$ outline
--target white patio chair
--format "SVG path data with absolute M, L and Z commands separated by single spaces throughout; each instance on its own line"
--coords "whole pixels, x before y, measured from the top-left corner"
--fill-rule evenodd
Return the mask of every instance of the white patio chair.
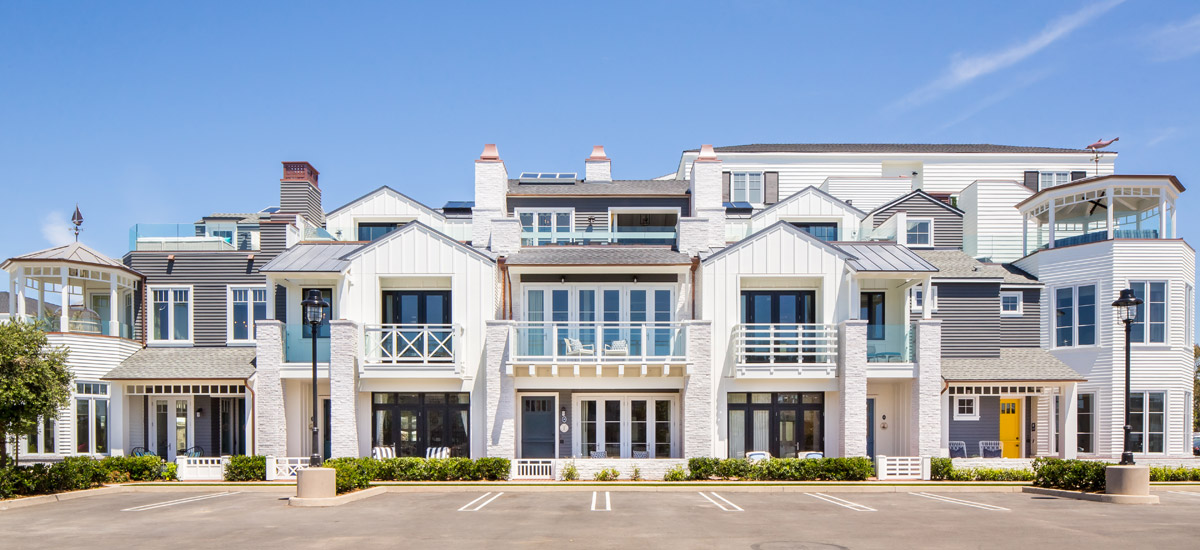
M 1003 441 L 979 441 L 980 455 L 983 458 L 999 458 L 1003 457 Z
M 426 459 L 441 459 L 450 458 L 450 447 L 428 447 L 426 453 Z
M 601 450 L 599 451 L 590 451 L 590 458 L 597 459 L 606 459 L 607 455 L 606 451 Z
M 763 460 L 768 460 L 772 458 L 772 455 L 767 451 L 745 451 L 745 458 L 752 462 L 755 462 Z
M 627 356 L 629 353 L 629 348 L 627 340 L 616 340 L 609 344 L 605 344 L 605 355 L 618 356 Z
M 949 441 L 948 444 L 950 458 L 967 458 L 967 448 L 964 441 Z
M 649 459 L 650 457 L 648 451 L 632 451 L 632 459 Z
M 372 450 L 372 457 L 375 459 L 380 459 L 395 458 L 395 446 L 375 446 Z
M 564 355 L 571 356 L 577 356 L 594 355 L 594 345 L 591 344 L 583 345 L 579 339 L 571 338 L 564 338 Z

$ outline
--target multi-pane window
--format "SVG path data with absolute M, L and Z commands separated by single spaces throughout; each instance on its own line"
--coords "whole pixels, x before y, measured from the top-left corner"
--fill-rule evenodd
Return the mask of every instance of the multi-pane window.
M 55 418 L 51 417 L 45 417 L 38 422 L 38 426 L 33 429 L 26 437 L 26 448 L 25 452 L 29 454 L 52 454 L 56 452 L 55 443 L 55 432 L 57 425 Z
M 967 420 L 979 420 L 978 402 L 978 398 L 973 396 L 967 396 L 965 397 L 955 397 L 954 420 L 958 421 Z
M 1129 398 L 1131 434 L 1131 446 L 1134 452 L 1157 453 L 1164 453 L 1165 441 L 1165 414 L 1166 394 L 1162 392 L 1131 392 Z
M 362 241 L 373 241 L 395 230 L 404 224 L 397 223 L 359 223 L 357 229 L 357 240 Z
M 907 239 L 906 241 L 909 246 L 932 246 L 933 226 L 933 221 L 928 219 L 909 219 L 907 222 Z
M 372 446 L 393 446 L 397 456 L 414 457 L 425 457 L 428 449 L 448 448 L 451 457 L 469 457 L 470 393 L 415 393 L 377 392 L 372 394 Z
M 911 308 L 913 312 L 919 313 L 923 312 L 926 301 L 926 293 L 923 284 L 910 289 L 911 301 Z M 933 313 L 937 311 L 937 303 L 938 291 L 937 286 L 932 286 L 928 301 Z
M 571 241 L 573 228 L 573 209 L 524 210 L 518 209 L 516 213 L 522 227 L 522 246 L 540 246 L 550 244 L 566 244 Z
M 1095 453 L 1094 443 L 1095 407 L 1095 394 L 1089 393 L 1080 393 L 1077 398 L 1077 451 L 1081 453 Z
M 75 437 L 76 447 L 75 452 L 82 454 L 104 454 L 109 452 L 108 439 L 109 402 L 108 395 L 108 384 L 95 382 L 76 382 L 75 415 Z
M 1067 184 L 1070 180 L 1070 176 L 1069 172 L 1039 172 L 1039 189 L 1041 190 L 1060 185 Z
M 1096 285 L 1082 285 L 1075 287 L 1061 287 L 1054 290 L 1055 320 L 1055 347 L 1086 346 L 1096 344 Z
M 1130 341 L 1137 343 L 1166 343 L 1166 282 L 1132 281 L 1129 286 L 1134 292 L 1135 296 L 1143 300 L 1143 304 L 1137 307 L 1137 314 L 1130 328 Z
M 585 458 L 594 457 L 617 458 L 669 458 L 673 456 L 674 421 L 673 417 L 674 399 L 664 396 L 599 396 L 580 399 L 576 403 L 576 410 L 579 415 L 579 444 L 577 455 Z
M 1001 316 L 1018 316 L 1022 315 L 1022 293 L 1018 291 L 1016 292 L 1001 292 L 1000 296 L 1001 304 Z
M 153 304 L 151 309 L 152 323 L 151 340 L 162 341 L 174 341 L 185 342 L 190 340 L 190 319 L 191 315 L 190 298 L 190 290 L 182 288 L 174 289 L 152 289 Z
M 734 172 L 731 176 L 731 193 L 730 197 L 732 202 L 748 202 L 754 204 L 762 204 L 764 199 L 763 184 L 763 174 L 760 172 Z
M 254 322 L 266 318 L 266 290 L 262 288 L 231 288 L 230 340 L 248 342 L 254 340 Z

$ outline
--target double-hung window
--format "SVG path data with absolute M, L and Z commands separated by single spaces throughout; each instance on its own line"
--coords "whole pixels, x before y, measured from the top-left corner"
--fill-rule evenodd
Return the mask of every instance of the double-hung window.
M 933 246 L 933 219 L 907 219 L 907 246 L 919 246 L 924 247 Z
M 1022 292 L 1018 291 L 1008 292 L 1000 292 L 1001 308 L 1001 316 L 1010 317 L 1017 317 L 1022 315 Z
M 192 310 L 190 296 L 191 288 L 152 288 L 151 327 L 150 340 L 160 342 L 176 342 L 185 343 L 191 340 L 190 324 Z
M 1043 190 L 1052 187 L 1069 183 L 1070 179 L 1070 175 L 1069 172 L 1039 172 L 1039 190 Z
M 1166 343 L 1166 302 L 1167 284 L 1163 282 L 1132 281 L 1129 286 L 1134 292 L 1135 296 L 1143 300 L 1143 304 L 1137 307 L 1137 315 L 1131 325 L 1130 340 L 1135 343 Z
M 235 288 L 230 288 L 230 316 L 229 341 L 248 343 L 254 341 L 254 323 L 266 318 L 266 289 L 253 287 L 245 288 Z
M 954 421 L 978 421 L 980 418 L 977 396 L 956 396 L 954 399 Z
M 1054 307 L 1055 347 L 1087 346 L 1096 344 L 1096 284 L 1071 287 L 1059 287 L 1054 290 Z
M 1080 393 L 1077 397 L 1077 451 L 1081 453 L 1095 453 L 1094 438 L 1094 421 L 1096 410 L 1096 403 L 1095 394 L 1091 393 Z
M 915 313 L 923 313 L 925 305 L 927 301 L 932 309 L 931 312 L 937 312 L 937 306 L 938 290 L 935 284 L 928 293 L 928 300 L 926 300 L 926 292 L 923 284 L 910 289 L 911 303 L 911 311 Z
M 1131 446 L 1134 452 L 1149 453 L 1163 453 L 1165 446 L 1165 412 L 1166 396 L 1165 392 L 1130 392 L 1130 404 Z
M 108 384 L 97 382 L 76 382 L 75 417 L 75 431 L 76 453 L 83 454 L 105 454 L 109 452 L 108 438 L 109 420 L 109 392 Z
M 730 197 L 732 202 L 746 202 L 754 204 L 762 204 L 764 200 L 763 172 L 733 172 L 731 176 L 731 189 Z
M 573 227 L 574 210 L 570 208 L 563 209 L 517 209 L 516 214 L 521 224 L 522 230 L 522 246 L 539 246 L 551 244 L 567 244 L 571 242 Z

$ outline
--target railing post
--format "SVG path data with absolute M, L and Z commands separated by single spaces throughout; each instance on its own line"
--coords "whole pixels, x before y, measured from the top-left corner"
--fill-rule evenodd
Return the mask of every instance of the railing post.
M 883 455 L 876 455 L 876 476 L 877 480 L 882 481 L 887 479 L 886 467 L 887 457 Z
M 644 363 L 648 355 L 649 347 L 649 343 L 647 339 L 647 326 L 646 322 L 642 322 L 640 326 L 641 359 Z
M 550 344 L 552 349 L 552 359 L 556 364 L 558 361 L 558 324 L 551 324 Z
M 276 478 L 276 458 L 270 454 L 265 457 L 265 481 L 274 481 Z

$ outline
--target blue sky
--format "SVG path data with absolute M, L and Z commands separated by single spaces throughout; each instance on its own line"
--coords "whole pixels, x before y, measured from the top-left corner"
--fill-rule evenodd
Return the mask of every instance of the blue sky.
M 510 170 L 580 171 L 592 144 L 605 144 L 617 178 L 655 177 L 674 170 L 681 150 L 699 145 L 768 142 L 969 142 L 1074 147 L 1119 135 L 1119 173 L 1176 173 L 1185 185 L 1198 185 L 1195 144 L 1200 132 L 1200 3 L 1185 1 L 1009 2 L 758 2 L 506 3 L 265 3 L 3 2 L 0 15 L 0 259 L 68 240 L 68 220 L 77 202 L 86 219 L 82 241 L 116 258 L 125 252 L 132 223 L 189 223 L 212 211 L 251 211 L 277 203 L 281 160 L 309 160 L 321 171 L 325 205 L 333 208 L 385 183 L 435 207 L 450 199 L 471 200 L 473 161 L 485 142 L 496 142 Z M 1182 236 L 1200 243 L 1200 223 L 1182 215 Z M 1179 207 L 1188 213 L 1194 200 L 1187 194 Z

